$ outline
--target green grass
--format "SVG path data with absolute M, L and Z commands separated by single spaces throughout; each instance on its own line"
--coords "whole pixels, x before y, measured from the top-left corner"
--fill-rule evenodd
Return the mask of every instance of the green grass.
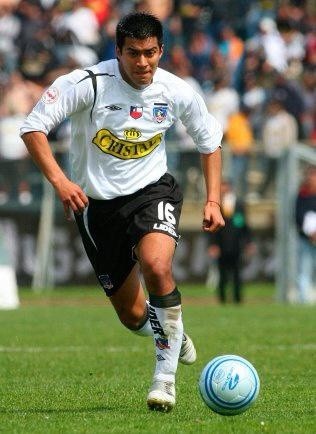
M 185 327 L 194 340 L 198 351 L 198 362 L 190 367 L 179 365 L 177 380 L 177 405 L 170 414 L 153 413 L 146 409 L 147 390 L 151 382 L 154 361 L 152 341 L 132 334 L 121 326 L 108 302 L 98 288 L 61 289 L 44 294 L 35 294 L 27 290 L 20 290 L 22 307 L 14 311 L 0 311 L 0 433 L 64 433 L 194 433 L 316 433 L 315 410 L 316 406 L 315 355 L 315 307 L 282 305 L 274 302 L 272 285 L 253 285 L 246 288 L 245 304 L 238 306 L 217 304 L 211 291 L 202 286 L 182 286 Z M 238 354 L 250 360 L 256 366 L 261 382 L 261 389 L 257 403 L 243 414 L 233 417 L 220 416 L 209 410 L 199 397 L 197 383 L 201 370 L 211 358 L 224 353 Z

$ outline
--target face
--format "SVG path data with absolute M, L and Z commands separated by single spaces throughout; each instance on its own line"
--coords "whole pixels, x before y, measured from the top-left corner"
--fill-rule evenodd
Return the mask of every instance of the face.
M 156 37 L 150 37 L 146 39 L 138 39 L 127 37 L 125 40 L 122 50 L 116 47 L 116 53 L 119 60 L 119 66 L 121 74 L 124 80 L 133 87 L 137 89 L 141 89 L 147 86 L 152 82 L 153 76 L 158 66 L 158 64 L 163 52 L 163 48 L 159 46 L 158 41 Z

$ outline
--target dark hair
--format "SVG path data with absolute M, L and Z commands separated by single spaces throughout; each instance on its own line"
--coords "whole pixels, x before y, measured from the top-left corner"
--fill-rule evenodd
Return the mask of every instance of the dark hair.
M 122 50 L 126 37 L 137 39 L 145 39 L 151 37 L 157 37 L 158 43 L 161 48 L 163 41 L 163 30 L 162 25 L 158 18 L 151 14 L 142 12 L 137 12 L 135 13 L 131 13 L 123 17 L 119 22 L 116 29 L 116 43 L 119 49 Z

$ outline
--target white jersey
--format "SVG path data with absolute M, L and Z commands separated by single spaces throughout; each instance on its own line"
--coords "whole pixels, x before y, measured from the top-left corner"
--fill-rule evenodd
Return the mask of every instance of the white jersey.
M 21 135 L 27 132 L 40 131 L 47 134 L 65 119 L 71 118 L 71 144 L 70 151 L 71 177 L 73 181 L 80 185 L 87 195 L 95 199 L 108 199 L 133 193 L 149 184 L 156 182 L 167 170 L 165 143 L 165 133 L 177 119 L 181 120 L 201 153 L 212 153 L 221 145 L 222 130 L 215 118 L 209 114 L 201 97 L 187 84 L 181 79 L 158 67 L 150 85 L 142 90 L 135 89 L 125 82 L 120 74 L 117 60 L 113 59 L 98 64 L 86 70 L 76 70 L 58 78 L 44 94 L 25 121 L 20 131 Z

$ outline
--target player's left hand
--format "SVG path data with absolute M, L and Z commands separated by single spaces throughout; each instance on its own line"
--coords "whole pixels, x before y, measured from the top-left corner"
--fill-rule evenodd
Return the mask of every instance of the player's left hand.
M 204 212 L 203 225 L 202 227 L 204 232 L 216 232 L 225 226 L 225 222 L 222 216 L 221 211 L 221 210 L 218 204 L 210 202 L 205 203 Z

